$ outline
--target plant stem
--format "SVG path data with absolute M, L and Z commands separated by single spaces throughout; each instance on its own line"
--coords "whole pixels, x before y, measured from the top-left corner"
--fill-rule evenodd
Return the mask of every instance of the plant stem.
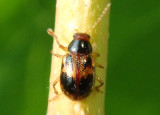
M 109 11 L 108 11 L 97 26 L 89 32 L 86 32 L 91 36 L 90 40 L 93 48 L 93 51 L 99 53 L 100 55 L 101 56 L 96 59 L 96 61 L 104 66 L 104 69 L 102 69 L 96 68 L 96 75 L 98 75 L 104 82 L 104 86 L 100 87 L 103 92 L 104 93 L 99 93 L 95 90 L 93 90 L 91 94 L 86 98 L 80 101 L 73 101 L 66 97 L 63 93 L 60 88 L 60 83 L 57 83 L 56 88 L 58 90 L 59 94 L 57 98 L 51 101 L 49 101 L 47 115 L 104 115 L 104 106 L 106 78 L 107 53 L 108 43 L 108 35 L 109 15 Z M 76 33 L 76 29 L 80 32 L 85 32 L 94 25 L 94 24 L 100 16 L 109 1 L 110 0 L 57 0 L 56 8 L 56 12 L 55 33 L 58 37 L 59 41 L 62 45 L 67 46 L 71 42 L 73 38 L 73 34 Z M 61 68 L 61 59 L 54 56 L 52 56 L 52 64 L 51 69 L 50 82 L 49 99 L 52 99 L 55 95 L 53 88 L 53 83 L 56 79 L 56 78 L 60 76 Z M 66 52 L 59 48 L 56 42 L 54 42 L 53 48 L 53 52 L 56 54 L 65 54 Z M 99 84 L 96 80 L 95 85 Z

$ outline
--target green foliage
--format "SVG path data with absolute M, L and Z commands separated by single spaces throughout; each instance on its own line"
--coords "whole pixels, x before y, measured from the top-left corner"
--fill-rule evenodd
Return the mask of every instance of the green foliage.
M 160 87 L 160 70 L 159 72 L 160 66 L 160 27 L 160 6 L 159 8 L 160 1 L 156 0 L 151 1 L 147 0 L 135 1 L 130 1 L 124 0 L 118 1 L 112 0 L 111 14 L 110 19 L 110 33 L 109 46 L 108 61 L 107 86 L 106 111 L 107 115 L 159 115 L 160 113 L 159 109 L 160 105 L 159 101 L 160 93 L 159 91 Z
M 109 42 L 107 83 L 106 104 L 106 111 L 107 115 L 160 115 L 159 109 L 160 105 L 159 100 L 160 93 L 159 91 L 160 87 L 159 83 L 160 79 L 160 74 L 159 70 L 160 66 L 160 49 L 159 45 L 160 41 L 159 37 L 160 17 L 159 13 L 160 9 L 159 5 L 160 1 L 156 0 L 149 1 L 139 0 L 134 1 L 124 0 L 118 1 L 112 0 L 111 14 L 110 19 L 110 35 Z M 7 1 L 0 1 L 0 115 L 43 115 L 46 113 L 48 100 L 47 101 L 48 94 L 49 78 L 50 70 L 51 56 L 49 52 L 52 48 L 52 41 L 51 37 L 47 35 L 46 30 L 49 27 L 54 27 L 55 4 L 55 0 L 50 1 L 38 0 L 26 0 L 22 1 L 18 0 L 11 0 Z
M 52 38 L 48 35 L 46 31 L 48 27 L 54 27 L 55 3 L 55 1 L 32 0 L 24 1 L 17 0 L 13 1 L 8 2 L 0 2 L 0 34 L 0 115 L 43 115 L 46 113 L 48 100 L 47 101 L 48 95 L 49 77 L 50 71 L 51 55 L 49 52 L 52 48 Z

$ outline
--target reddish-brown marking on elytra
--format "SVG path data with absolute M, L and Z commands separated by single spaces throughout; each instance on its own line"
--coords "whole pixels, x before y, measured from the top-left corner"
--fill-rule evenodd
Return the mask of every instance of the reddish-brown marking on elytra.
M 89 74 L 93 74 L 94 70 L 93 72 L 93 68 L 89 67 L 85 67 L 87 68 L 83 71 L 82 70 L 81 76 L 85 78 L 86 79 Z
M 89 41 L 90 37 L 88 34 L 84 33 L 76 33 L 72 36 L 76 39 L 77 39 Z

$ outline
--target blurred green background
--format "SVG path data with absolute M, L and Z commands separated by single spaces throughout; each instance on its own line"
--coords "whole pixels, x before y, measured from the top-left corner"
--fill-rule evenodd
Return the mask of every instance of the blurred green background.
M 111 14 L 110 19 L 110 36 L 109 43 L 108 64 L 106 102 L 106 115 L 160 115 L 160 40 L 160 0 L 120 0 L 122 1 L 112 0 Z M 52 48 L 52 38 L 45 32 L 48 27 L 54 27 L 55 4 L 55 0 L 46 1 L 42 0 L 1 0 L 0 3 L 0 115 L 46 115 L 49 79 L 51 60 L 51 56 L 49 52 Z

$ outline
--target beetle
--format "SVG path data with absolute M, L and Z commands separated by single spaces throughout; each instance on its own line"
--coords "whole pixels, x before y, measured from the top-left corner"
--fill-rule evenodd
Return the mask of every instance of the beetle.
M 64 94 L 72 100 L 80 100 L 86 98 L 91 92 L 94 87 L 95 87 L 96 91 L 101 92 L 99 88 L 103 86 L 104 82 L 98 77 L 96 76 L 95 71 L 95 67 L 104 68 L 103 66 L 95 62 L 95 57 L 97 57 L 100 55 L 97 53 L 93 53 L 92 51 L 92 47 L 90 41 L 90 35 L 86 33 L 75 33 L 73 36 L 74 39 L 71 42 L 67 47 L 64 46 L 59 43 L 58 38 L 51 29 L 48 29 L 48 34 L 49 34 L 53 37 L 54 37 L 59 47 L 60 48 L 68 53 L 64 54 L 66 55 L 55 54 L 52 52 L 53 55 L 57 57 L 62 58 L 61 72 L 60 75 L 60 87 Z M 110 2 L 105 9 L 102 14 L 98 19 L 94 26 L 91 28 L 94 28 L 100 21 L 106 12 L 109 8 L 110 6 Z M 58 91 L 56 90 L 55 85 L 59 82 L 58 78 L 53 84 L 54 93 L 55 91 L 56 95 L 58 95 Z M 95 82 L 96 79 L 100 84 L 98 86 L 94 86 Z

